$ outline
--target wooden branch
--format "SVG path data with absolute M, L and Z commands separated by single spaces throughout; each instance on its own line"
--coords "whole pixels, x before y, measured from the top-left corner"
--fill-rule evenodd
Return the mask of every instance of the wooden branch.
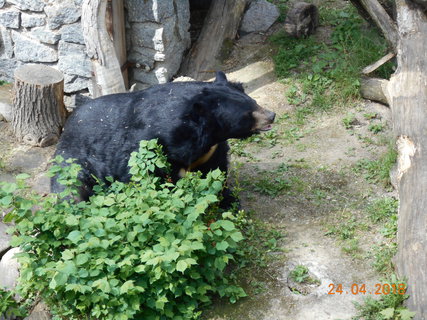
M 427 92 L 426 88 L 427 78 L 427 19 L 421 8 L 413 5 L 405 0 L 396 0 L 397 18 L 399 32 L 401 36 L 397 48 L 397 59 L 398 67 L 396 72 L 391 78 L 386 92 L 392 112 L 393 126 L 398 139 L 398 185 L 399 197 L 398 242 L 398 252 L 395 260 L 398 272 L 401 277 L 407 277 L 409 299 L 406 303 L 411 310 L 416 312 L 414 320 L 427 319 L 427 210 L 427 107 Z
M 213 76 L 205 72 L 208 70 L 215 70 L 219 64 L 221 59 L 221 55 L 231 48 L 236 35 L 238 27 L 248 0 L 217 0 L 212 2 L 203 27 L 198 39 L 183 62 L 181 69 L 182 74 L 198 80 L 204 80 Z
M 88 54 L 91 58 L 94 71 L 93 84 L 94 82 L 94 97 L 114 93 L 125 92 L 125 87 L 120 67 L 112 40 L 109 35 L 106 23 L 106 16 L 107 0 L 84 0 L 82 6 L 82 16 L 81 20 L 83 33 Z
M 389 43 L 395 51 L 399 37 L 396 24 L 386 11 L 378 1 L 379 0 L 350 0 L 360 12 L 362 6 L 370 16 L 370 17 L 379 28 L 382 32 L 384 36 Z
M 379 102 L 388 105 L 389 103 L 384 92 L 387 90 L 388 83 L 389 81 L 384 79 L 372 78 L 363 77 L 361 80 L 360 92 L 363 98 Z
M 395 53 L 390 53 L 380 59 L 374 63 L 366 67 L 362 70 L 362 73 L 366 75 L 374 71 L 387 62 L 392 59 L 395 55 Z
M 43 147 L 48 146 L 58 141 L 67 113 L 63 102 L 64 88 L 64 79 L 62 73 L 54 68 L 43 65 L 25 65 L 18 68 L 15 72 L 15 77 L 13 101 L 12 116 L 12 125 L 14 133 L 18 140 L 30 145 Z

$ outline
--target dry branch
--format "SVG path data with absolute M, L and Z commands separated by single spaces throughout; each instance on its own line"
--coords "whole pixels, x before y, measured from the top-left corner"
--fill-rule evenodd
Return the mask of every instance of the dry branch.
M 374 71 L 390 60 L 395 56 L 395 53 L 390 53 L 380 59 L 374 63 L 366 67 L 362 70 L 362 73 L 366 75 Z

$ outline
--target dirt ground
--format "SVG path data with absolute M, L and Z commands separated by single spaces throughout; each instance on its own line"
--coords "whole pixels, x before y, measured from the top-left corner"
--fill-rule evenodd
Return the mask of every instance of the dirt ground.
M 265 284 L 262 292 L 243 299 L 234 305 L 220 303 L 210 310 L 206 318 L 210 320 L 304 320 L 351 319 L 355 314 L 354 301 L 361 301 L 365 297 L 373 294 L 374 284 L 380 282 L 380 277 L 374 270 L 368 253 L 373 243 L 379 239 L 374 230 L 370 230 L 361 235 L 357 254 L 344 253 L 342 242 L 327 234 L 328 227 L 347 217 L 358 217 L 363 215 L 369 201 L 394 194 L 381 187 L 367 182 L 363 177 L 357 176 L 351 168 L 361 159 L 375 160 L 387 147 L 380 144 L 366 143 L 367 139 L 387 139 L 390 135 L 390 112 L 386 106 L 368 101 L 361 101 L 353 106 L 343 106 L 332 112 L 318 113 L 310 117 L 300 130 L 302 134 L 293 141 L 281 141 L 269 147 L 259 143 L 250 143 L 245 145 L 246 156 L 232 156 L 233 175 L 238 176 L 243 187 L 240 195 L 242 207 L 255 213 L 257 218 L 274 226 L 285 234 L 274 254 L 282 254 L 283 258 L 271 264 L 263 274 L 256 275 L 256 280 Z M 271 49 L 265 35 L 249 35 L 240 39 L 225 66 L 229 70 L 228 79 L 242 82 L 247 93 L 262 106 L 277 113 L 277 120 L 295 111 L 288 103 L 285 94 L 287 87 L 277 81 L 271 56 Z M 291 180 L 291 190 L 283 194 L 271 196 L 255 192 L 251 181 L 268 176 L 273 172 L 275 177 Z M 304 293 L 296 292 L 288 273 L 297 265 L 304 265 L 319 282 Z M 380 138 L 368 130 L 368 122 L 362 114 L 375 113 L 387 127 Z M 345 129 L 343 119 L 351 112 L 357 120 L 352 130 Z M 351 293 L 351 284 L 365 284 L 368 290 L 365 295 Z M 285 132 L 290 123 L 278 121 L 275 128 L 279 134 Z M 343 284 L 343 294 L 327 294 L 337 284 Z
M 350 319 L 355 313 L 353 301 L 362 301 L 364 294 L 353 295 L 350 290 L 352 284 L 366 284 L 368 294 L 372 293 L 375 283 L 380 282 L 380 276 L 373 271 L 370 259 L 366 257 L 371 244 L 378 238 L 374 230 L 368 230 L 361 236 L 357 255 L 344 252 L 341 241 L 327 234 L 328 227 L 348 217 L 360 217 L 370 201 L 388 194 L 382 187 L 368 183 L 364 178 L 355 174 L 351 169 L 360 159 L 375 159 L 386 147 L 380 144 L 366 143 L 366 138 L 379 139 L 368 128 L 368 122 L 362 115 L 366 113 L 376 113 L 383 123 L 390 123 L 388 107 L 374 103 L 362 101 L 352 106 L 343 106 L 332 112 L 316 113 L 300 129 L 300 134 L 294 139 L 282 139 L 279 133 L 278 142 L 273 145 L 254 142 L 244 146 L 245 156 L 231 155 L 233 178 L 241 180 L 242 190 L 240 194 L 242 209 L 253 211 L 257 218 L 280 229 L 285 235 L 278 243 L 278 248 L 270 253 L 280 255 L 262 274 L 255 275 L 257 281 L 262 282 L 263 290 L 234 304 L 223 303 L 217 304 L 207 312 L 206 318 L 210 320 L 303 320 Z M 278 82 L 275 76 L 270 47 L 265 35 L 249 35 L 239 40 L 229 60 L 223 66 L 230 80 L 242 82 L 247 93 L 262 106 L 277 113 L 277 119 L 284 119 L 295 110 L 289 105 L 285 96 L 286 86 Z M 46 148 L 34 148 L 14 142 L 9 123 L 0 122 L 0 180 L 11 181 L 16 173 L 27 172 L 32 175 L 31 185 L 39 192 L 49 192 L 48 179 L 45 175 L 48 166 L 47 162 L 54 150 L 54 146 Z M 272 172 L 275 178 L 291 181 L 289 190 L 273 196 L 266 195 L 255 190 L 252 182 L 269 176 Z M 318 281 L 303 292 L 296 292 L 288 277 L 290 272 L 296 265 L 304 265 Z M 350 111 L 359 120 L 352 130 L 345 129 L 343 119 Z M 291 126 L 285 119 L 276 123 L 276 132 L 283 133 Z M 343 294 L 328 294 L 333 286 L 343 284 Z M 381 133 L 384 137 L 390 134 L 387 130 Z M 8 92 L 2 92 L 3 98 Z

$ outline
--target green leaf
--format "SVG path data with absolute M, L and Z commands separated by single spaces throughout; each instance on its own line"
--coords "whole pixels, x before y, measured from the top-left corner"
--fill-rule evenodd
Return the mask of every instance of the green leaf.
M 78 256 L 77 254 L 76 261 L 76 265 L 82 265 L 86 263 L 89 259 L 89 255 L 87 254 L 79 254 Z
M 66 217 L 65 222 L 68 226 L 74 226 L 78 225 L 79 221 L 78 218 L 74 215 L 70 215 Z
M 65 273 L 61 272 L 56 272 L 54 276 L 49 285 L 49 288 L 54 289 L 55 289 L 58 287 L 62 286 L 67 282 L 69 275 Z
M 391 319 L 393 318 L 395 309 L 391 307 L 392 308 L 388 308 L 381 311 L 380 313 L 384 318 L 385 319 Z
M 222 241 L 218 243 L 217 243 L 215 247 L 218 250 L 225 251 L 229 246 L 228 242 L 226 241 Z
M 22 174 L 18 174 L 16 177 L 17 180 L 25 180 L 30 178 L 31 176 L 29 174 L 25 173 L 20 173 Z
M 413 312 L 407 309 L 402 309 L 404 310 L 399 310 L 399 315 L 400 313 L 401 320 L 411 320 L 416 314 L 416 312 Z
M 122 294 L 127 293 L 130 289 L 134 288 L 134 281 L 130 280 L 126 281 L 120 288 L 120 294 Z
M 69 249 L 65 250 L 62 254 L 62 258 L 65 260 L 69 260 L 74 258 L 74 253 L 70 250 Z
M 180 260 L 180 262 L 179 260 L 176 266 L 176 270 L 180 272 L 184 273 L 184 272 L 187 268 L 187 264 L 184 260 Z
M 105 293 L 107 293 L 111 292 L 111 288 L 106 278 L 102 278 L 93 282 L 92 287 L 100 290 Z
M 75 231 L 70 232 L 68 236 L 67 237 L 71 242 L 75 244 L 81 240 L 82 238 L 81 232 L 77 230 L 73 230 Z
M 0 202 L 0 206 L 7 207 L 11 204 L 13 200 L 13 196 L 12 195 L 8 195 L 1 198 Z
M 223 229 L 227 231 L 232 231 L 236 229 L 234 223 L 228 220 L 222 220 L 218 221 Z
M 244 238 L 241 232 L 237 231 L 233 233 L 229 236 L 236 242 L 238 242 L 244 239 Z

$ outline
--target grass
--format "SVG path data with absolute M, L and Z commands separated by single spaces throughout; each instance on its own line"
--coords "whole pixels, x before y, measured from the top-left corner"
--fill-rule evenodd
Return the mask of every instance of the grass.
M 357 162 L 354 168 L 354 172 L 363 176 L 368 182 L 373 183 L 378 183 L 382 185 L 387 188 L 391 187 L 390 171 L 396 162 L 397 158 L 397 152 L 392 143 L 389 144 L 387 151 L 377 160 L 373 160 L 363 159 Z
M 387 51 L 387 43 L 375 29 L 368 28 L 352 6 L 348 6 L 343 9 L 333 9 L 320 6 L 320 17 L 322 25 L 334 27 L 330 42 L 319 40 L 312 36 L 300 39 L 295 39 L 283 33 L 276 34 L 271 37 L 271 41 L 276 47 L 276 53 L 273 58 L 275 63 L 275 70 L 279 79 L 293 78 L 293 84 L 286 94 L 289 103 L 298 106 L 306 103 L 312 113 L 313 109 L 328 110 L 336 105 L 347 104 L 359 96 L 359 78 L 361 69 L 382 57 Z M 377 76 L 388 77 L 392 72 L 392 66 L 387 65 L 378 71 Z

